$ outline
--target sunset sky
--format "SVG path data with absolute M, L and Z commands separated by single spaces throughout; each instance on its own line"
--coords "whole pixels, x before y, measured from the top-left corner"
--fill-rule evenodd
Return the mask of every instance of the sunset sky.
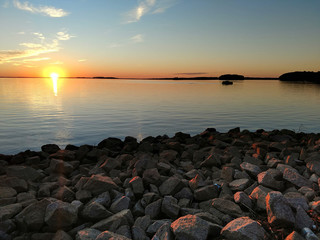
M 51 72 L 57 72 L 62 76 L 76 77 L 81 76 L 152 77 L 218 76 L 227 73 L 236 73 L 255 77 L 277 77 L 283 73 L 297 70 L 320 71 L 320 0 L 167 0 L 0 0 L 0 76 L 15 76 L 38 77 L 49 76 Z

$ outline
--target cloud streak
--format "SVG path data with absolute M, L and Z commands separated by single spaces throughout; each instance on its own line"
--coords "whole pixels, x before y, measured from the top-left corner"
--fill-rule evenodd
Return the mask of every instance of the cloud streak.
M 149 14 L 157 14 L 165 12 L 167 9 L 173 6 L 177 3 L 177 0 L 139 0 L 138 2 L 138 6 L 126 13 L 127 23 L 129 23 L 138 22 L 144 15 Z
M 142 34 L 138 34 L 130 38 L 132 42 L 137 43 L 139 43 L 144 42 L 144 38 Z
M 57 18 L 64 17 L 68 15 L 69 15 L 69 13 L 62 9 L 59 9 L 52 6 L 40 6 L 36 7 L 34 6 L 30 3 L 26 1 L 25 2 L 21 2 L 18 0 L 14 0 L 13 3 L 15 7 L 21 10 L 27 11 L 36 14 L 40 14 L 46 16 Z
M 71 36 L 65 32 L 58 32 L 55 39 L 50 40 L 46 39 L 42 33 L 32 33 L 36 36 L 37 42 L 26 42 L 18 44 L 25 49 L 21 50 L 20 49 L 16 50 L 4 50 L 0 51 L 0 64 L 7 63 L 14 63 L 14 65 L 22 64 L 28 62 L 34 62 L 47 60 L 51 59 L 47 57 L 37 58 L 32 58 L 40 55 L 48 53 L 57 52 L 60 50 L 60 41 L 70 40 Z

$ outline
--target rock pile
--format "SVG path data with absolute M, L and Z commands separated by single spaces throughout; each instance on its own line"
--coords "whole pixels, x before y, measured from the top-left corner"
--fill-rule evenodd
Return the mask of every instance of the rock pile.
M 75 239 L 80 240 L 126 239 L 143 240 L 151 239 L 155 240 L 186 239 L 196 240 L 213 239 L 253 239 L 303 239 L 303 229 L 308 228 L 317 234 L 320 210 L 319 183 L 320 169 L 320 134 L 295 133 L 288 130 L 261 131 L 251 132 L 235 128 L 226 133 L 220 133 L 213 129 L 208 129 L 199 135 L 193 136 L 180 132 L 171 138 L 167 136 L 148 137 L 139 142 L 135 138 L 126 137 L 124 141 L 114 138 L 108 138 L 99 143 L 97 147 L 87 145 L 79 146 L 68 145 L 63 151 L 55 144 L 44 145 L 41 152 L 26 151 L 12 156 L 0 155 L 0 239 L 63 240 Z

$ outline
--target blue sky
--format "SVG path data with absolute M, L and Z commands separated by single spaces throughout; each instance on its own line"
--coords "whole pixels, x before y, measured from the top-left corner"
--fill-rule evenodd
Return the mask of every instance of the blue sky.
M 261 76 L 276 77 L 285 72 L 299 70 L 320 71 L 320 0 L 314 0 L 202 0 L 77 0 L 0 0 L 0 29 L 3 34 L 0 40 L 0 76 L 41 76 L 52 69 L 71 76 L 162 77 L 201 73 L 205 76 L 218 76 L 225 73 L 237 73 L 249 76 Z

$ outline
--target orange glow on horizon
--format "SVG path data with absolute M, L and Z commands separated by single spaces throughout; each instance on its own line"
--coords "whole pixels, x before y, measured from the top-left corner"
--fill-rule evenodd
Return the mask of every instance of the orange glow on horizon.
M 61 77 L 68 77 L 68 76 L 65 70 L 60 67 L 54 66 L 49 66 L 51 67 L 47 67 L 43 69 L 42 73 L 42 77 L 49 78 L 47 77 L 51 77 L 53 80 L 53 74 L 56 78 Z

